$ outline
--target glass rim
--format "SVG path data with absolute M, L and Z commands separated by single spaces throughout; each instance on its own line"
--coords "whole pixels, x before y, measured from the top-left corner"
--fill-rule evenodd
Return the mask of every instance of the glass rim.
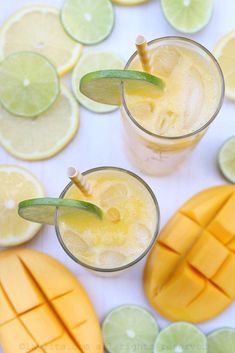
M 125 98 L 124 87 L 123 83 L 121 83 L 121 96 L 122 106 L 124 107 L 125 111 L 132 122 L 141 130 L 149 136 L 156 137 L 160 139 L 171 140 L 177 140 L 186 138 L 191 137 L 205 130 L 214 121 L 220 110 L 222 106 L 224 100 L 225 92 L 225 83 L 223 73 L 221 68 L 217 60 L 211 52 L 205 47 L 201 44 L 191 39 L 185 37 L 179 36 L 166 36 L 151 40 L 147 43 L 150 45 L 164 41 L 178 40 L 184 42 L 194 45 L 200 49 L 209 56 L 212 61 L 217 69 L 220 78 L 221 84 L 221 93 L 219 101 L 216 109 L 214 113 L 210 119 L 206 123 L 196 130 L 187 134 L 183 135 L 175 136 L 167 136 L 159 135 L 148 130 L 138 123 L 136 119 L 132 115 L 128 108 Z M 138 55 L 136 50 L 129 59 L 125 66 L 125 70 L 127 70 L 129 66 L 134 59 Z
M 64 251 L 65 251 L 70 258 L 80 265 L 85 268 L 96 272 L 105 273 L 109 273 L 122 271 L 127 269 L 138 263 L 140 261 L 147 255 L 152 248 L 155 242 L 158 237 L 160 226 L 160 211 L 159 204 L 155 195 L 153 191 L 147 183 L 140 177 L 136 174 L 126 169 L 118 167 L 110 166 L 105 166 L 101 167 L 98 167 L 90 169 L 82 173 L 84 176 L 93 172 L 105 170 L 114 170 L 126 173 L 139 181 L 146 188 L 150 195 L 154 203 L 156 212 L 156 228 L 149 244 L 143 252 L 137 258 L 130 262 L 124 265 L 118 267 L 110 268 L 102 268 L 95 266 L 90 265 L 85 263 L 72 254 L 72 252 L 68 249 L 63 240 L 59 229 L 58 220 L 58 208 L 56 208 L 55 215 L 55 227 L 57 238 Z M 58 198 L 63 198 L 67 192 L 74 183 L 70 182 L 65 187 Z

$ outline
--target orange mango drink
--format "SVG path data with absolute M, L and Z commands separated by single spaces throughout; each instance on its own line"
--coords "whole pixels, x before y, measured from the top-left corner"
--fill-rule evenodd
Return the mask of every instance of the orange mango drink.
M 83 266 L 98 272 L 114 272 L 123 270 L 138 262 L 147 254 L 157 237 L 159 224 L 159 211 L 157 201 L 152 191 L 144 181 L 134 174 L 123 169 L 111 167 L 102 167 L 88 171 L 84 173 L 87 181 L 91 187 L 92 191 L 91 195 L 86 195 L 82 192 L 74 184 L 69 184 L 63 192 L 61 197 L 88 201 L 100 207 L 103 211 L 103 219 L 101 220 L 97 217 L 86 212 L 81 213 L 78 218 L 72 214 L 64 214 L 58 215 L 56 228 L 59 239 L 66 252 L 77 262 Z

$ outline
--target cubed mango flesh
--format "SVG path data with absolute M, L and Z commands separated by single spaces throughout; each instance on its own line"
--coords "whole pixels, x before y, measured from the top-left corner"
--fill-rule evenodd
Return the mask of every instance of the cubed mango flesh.
M 168 319 L 175 321 L 189 321 L 195 323 L 203 322 L 213 318 L 219 314 L 232 303 L 235 298 L 235 186 L 228 186 L 224 185 L 205 190 L 196 195 L 180 208 L 163 229 L 148 257 L 144 272 L 144 288 L 147 297 L 155 309 Z
M 4 324 L 6 322 L 11 320 L 15 318 L 15 313 L 13 309 L 2 288 L 0 286 L 0 325 Z

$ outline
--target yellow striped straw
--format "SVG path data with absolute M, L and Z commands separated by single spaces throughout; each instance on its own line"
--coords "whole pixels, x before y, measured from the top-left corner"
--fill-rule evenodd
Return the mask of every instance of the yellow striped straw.
M 145 38 L 141 35 L 139 35 L 136 40 L 136 46 L 141 63 L 144 71 L 150 73 L 152 72 L 151 60 L 147 42 Z
M 70 179 L 86 196 L 90 196 L 92 193 L 92 187 L 86 179 L 86 177 L 79 172 L 75 167 L 71 166 L 72 167 L 69 167 L 67 172 Z

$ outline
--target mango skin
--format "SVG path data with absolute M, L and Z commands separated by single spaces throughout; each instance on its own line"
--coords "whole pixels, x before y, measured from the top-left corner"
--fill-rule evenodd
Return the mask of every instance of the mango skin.
M 164 317 L 172 321 L 186 321 L 194 323 L 200 323 L 214 318 L 227 308 L 235 299 L 235 185 L 223 185 L 207 189 L 195 195 L 177 211 L 162 230 L 147 260 L 144 272 L 144 287 L 145 293 L 151 305 Z
M 5 353 L 57 353 L 103 353 L 103 343 L 100 326 L 93 307 L 87 294 L 74 275 L 55 259 L 45 254 L 29 249 L 18 248 L 0 252 L 0 343 Z

